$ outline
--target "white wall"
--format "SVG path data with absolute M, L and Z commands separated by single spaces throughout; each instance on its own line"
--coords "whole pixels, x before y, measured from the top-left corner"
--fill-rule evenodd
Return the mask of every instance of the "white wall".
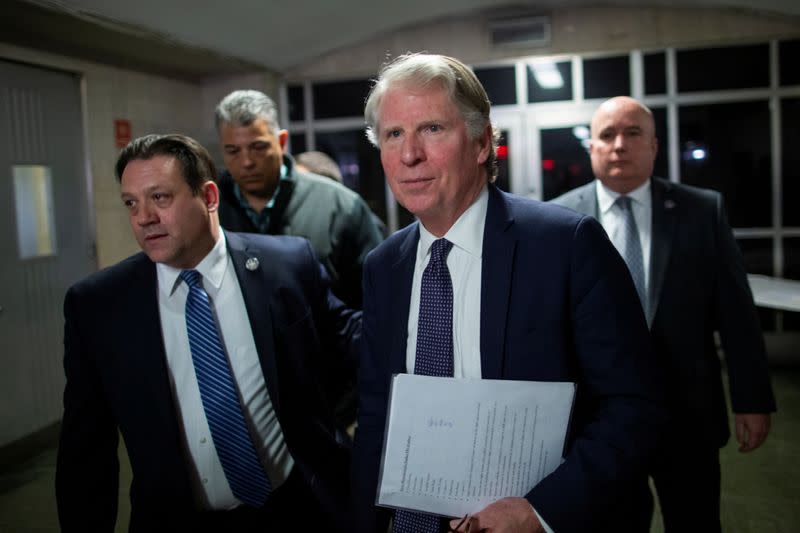
M 527 56 L 573 53 L 624 51 L 639 48 L 656 48 L 679 45 L 690 46 L 721 42 L 734 42 L 800 35 L 800 18 L 730 9 L 711 9 L 629 8 L 599 7 L 563 9 L 542 12 L 550 15 L 552 38 L 550 46 L 534 48 L 499 48 L 491 46 L 487 15 L 479 14 L 463 17 L 455 17 L 378 36 L 366 42 L 332 52 L 286 73 L 286 78 L 293 81 L 308 79 L 361 78 L 375 75 L 379 67 L 386 59 L 408 51 L 422 51 L 452 55 L 471 65 Z

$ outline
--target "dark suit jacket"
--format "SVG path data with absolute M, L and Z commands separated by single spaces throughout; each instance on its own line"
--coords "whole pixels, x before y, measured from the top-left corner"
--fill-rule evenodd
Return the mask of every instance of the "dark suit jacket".
M 652 205 L 652 227 L 648 315 L 656 355 L 666 374 L 668 407 L 672 416 L 670 434 L 690 435 L 698 444 L 713 447 L 723 446 L 730 436 L 718 354 L 715 346 L 714 331 L 719 331 L 728 371 L 733 412 L 741 413 L 767 413 L 775 410 L 764 343 L 741 255 L 727 221 L 722 196 L 716 192 L 677 184 L 654 177 L 651 181 Z M 598 212 L 595 181 L 558 197 L 552 201 L 597 218 Z
M 660 394 L 644 318 L 628 271 L 597 221 L 565 209 L 503 193 L 491 184 L 483 242 L 480 345 L 482 378 L 498 379 L 578 382 L 578 390 L 564 463 L 527 494 L 527 499 L 556 532 L 590 531 L 602 523 L 606 510 L 627 487 L 628 482 L 641 474 L 659 436 L 663 418 Z M 412 279 L 419 233 L 416 223 L 391 236 L 368 257 L 365 267 L 364 348 L 359 369 L 359 419 L 354 452 L 354 494 L 358 527 L 363 531 L 378 531 L 385 526 L 389 513 L 374 506 L 390 379 L 392 374 L 405 372 L 407 326 Z
M 130 531 L 190 531 L 199 511 L 194 479 L 169 377 L 160 324 L 155 265 L 141 252 L 70 287 L 65 299 L 65 370 L 67 379 L 56 478 L 58 513 L 63 531 L 114 531 L 118 489 L 118 431 L 122 434 L 132 467 Z M 354 367 L 360 330 L 359 317 L 330 295 L 321 269 L 307 241 L 297 238 L 226 233 L 228 249 L 239 281 L 269 394 L 295 465 L 324 508 L 342 510 L 348 502 L 347 482 L 350 452 L 334 426 L 330 410 L 318 385 L 318 375 L 344 362 L 348 355 Z M 247 258 L 257 257 L 261 266 L 253 272 L 244 268 Z

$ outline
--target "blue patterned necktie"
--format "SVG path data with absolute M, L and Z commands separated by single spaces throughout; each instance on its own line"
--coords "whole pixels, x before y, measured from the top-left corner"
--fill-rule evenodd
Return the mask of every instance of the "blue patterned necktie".
M 189 287 L 185 316 L 190 348 L 204 409 L 209 425 L 213 441 L 227 480 L 235 497 L 246 504 L 255 507 L 261 507 L 271 491 L 271 484 L 262 465 L 259 460 L 243 415 L 239 397 L 211 310 L 208 294 L 201 285 L 201 274 L 195 270 L 181 271 L 180 277 Z
M 452 327 L 453 311 L 453 295 L 452 282 L 446 261 L 453 244 L 445 239 L 438 239 L 432 244 L 430 260 L 422 276 L 414 373 L 420 375 L 450 377 L 454 375 Z M 399 510 L 395 512 L 394 533 L 439 533 L 441 519 L 436 516 Z
M 621 239 L 623 247 L 621 254 L 629 269 L 643 309 L 647 314 L 647 298 L 645 286 L 645 281 L 643 255 L 637 225 L 634 216 L 632 208 L 631 198 L 623 195 L 617 198 L 616 203 L 623 212 L 623 239 Z

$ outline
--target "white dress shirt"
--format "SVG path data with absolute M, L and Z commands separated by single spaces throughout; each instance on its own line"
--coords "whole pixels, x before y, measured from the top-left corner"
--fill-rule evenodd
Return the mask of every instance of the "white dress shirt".
M 456 221 L 443 237 L 453 244 L 447 258 L 453 289 L 453 337 L 454 377 L 477 379 L 482 378 L 480 346 L 482 250 L 488 202 L 488 188 L 484 187 L 477 199 Z M 414 373 L 415 363 L 422 275 L 430 259 L 430 248 L 437 238 L 419 223 L 420 237 L 418 243 L 409 309 L 406 363 L 408 373 Z M 533 509 L 547 533 L 554 533 L 537 511 Z
M 488 204 L 488 189 L 484 188 L 476 200 L 457 220 L 443 237 L 453 244 L 447 258 L 453 289 L 453 334 L 454 378 L 481 378 L 480 333 L 482 250 L 485 221 Z M 422 275 L 430 259 L 430 248 L 437 238 L 419 223 L 420 236 L 418 244 L 409 310 L 406 360 L 407 372 L 414 373 L 415 363 Z
M 644 184 L 627 194 L 630 199 L 633 213 L 639 235 L 642 253 L 645 282 L 645 291 L 649 291 L 650 275 L 652 211 L 651 182 L 649 178 Z M 596 184 L 599 220 L 616 248 L 621 253 L 624 248 L 623 237 L 624 215 L 621 208 L 614 203 L 620 194 L 608 188 L 596 179 Z
M 203 287 L 208 294 L 244 410 L 244 416 L 252 433 L 258 436 L 255 449 L 269 477 L 273 490 L 281 485 L 287 478 L 294 463 L 288 449 L 269 397 L 236 272 L 227 250 L 224 232 L 220 231 L 220 237 L 212 250 L 195 268 L 202 276 Z M 217 510 L 231 509 L 241 504 L 231 491 L 212 440 L 192 360 L 185 319 L 185 307 L 189 288 L 179 277 L 181 270 L 157 263 L 159 313 L 170 378 L 191 459 L 196 471 L 207 508 Z

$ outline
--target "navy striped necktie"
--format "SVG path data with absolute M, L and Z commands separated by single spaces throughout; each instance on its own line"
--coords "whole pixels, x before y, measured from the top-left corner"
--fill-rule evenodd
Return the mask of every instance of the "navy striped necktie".
M 432 244 L 430 260 L 422 276 L 414 374 L 447 377 L 452 377 L 454 373 L 453 346 L 453 293 L 452 282 L 446 261 L 453 244 L 445 239 L 438 239 Z M 436 516 L 401 510 L 395 512 L 394 533 L 438 533 L 441 528 L 441 519 Z
M 239 396 L 211 309 L 209 298 L 201 283 L 202 275 L 195 270 L 181 271 L 180 278 L 190 287 L 186 305 L 186 323 L 190 349 L 205 412 L 213 441 L 227 480 L 235 497 L 246 504 L 255 507 L 262 506 L 271 491 L 271 484 L 254 448 L 253 441 L 245 421 Z

